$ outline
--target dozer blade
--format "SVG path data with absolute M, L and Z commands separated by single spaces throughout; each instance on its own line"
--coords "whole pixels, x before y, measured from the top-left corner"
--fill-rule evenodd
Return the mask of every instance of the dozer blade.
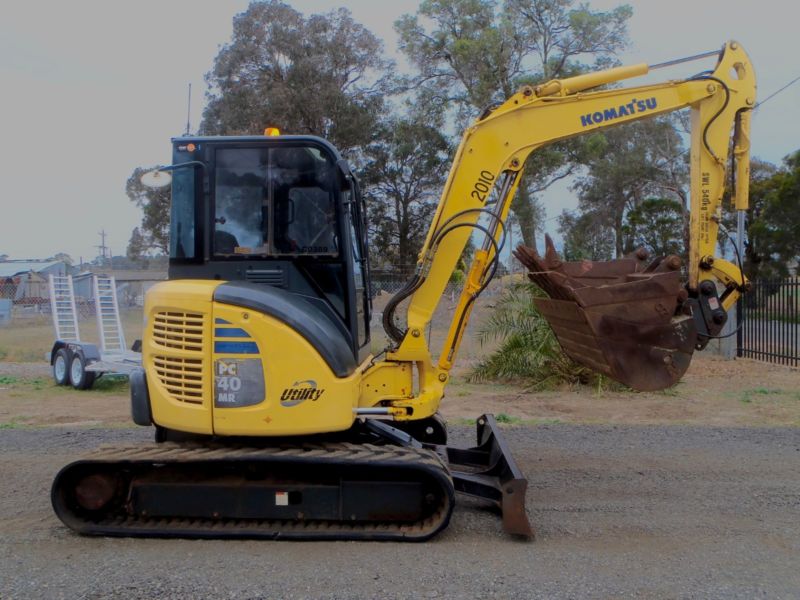
M 474 448 L 465 449 L 446 447 L 448 461 L 455 488 L 458 492 L 492 502 L 502 512 L 503 528 L 507 533 L 533 539 L 534 533 L 529 522 L 525 506 L 527 481 L 517 465 L 493 415 L 486 414 L 477 419 L 477 444 Z
M 550 325 L 565 353 L 576 362 L 639 391 L 661 390 L 674 385 L 688 369 L 698 336 L 693 318 L 681 309 L 688 295 L 680 281 L 681 259 L 675 255 L 648 261 L 647 252 L 641 249 L 631 256 L 619 260 L 566 262 L 560 259 L 549 236 L 546 236 L 546 252 L 543 258 L 533 249 L 520 245 L 513 254 L 529 271 L 529 278 L 547 294 L 550 298 L 535 298 L 534 303 Z

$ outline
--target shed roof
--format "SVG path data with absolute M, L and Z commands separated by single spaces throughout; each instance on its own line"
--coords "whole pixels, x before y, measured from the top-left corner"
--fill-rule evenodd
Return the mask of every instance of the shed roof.
M 8 261 L 6 262 L 0 262 L 0 277 L 11 277 L 22 273 L 26 273 L 32 271 L 39 272 L 59 264 L 63 261 Z

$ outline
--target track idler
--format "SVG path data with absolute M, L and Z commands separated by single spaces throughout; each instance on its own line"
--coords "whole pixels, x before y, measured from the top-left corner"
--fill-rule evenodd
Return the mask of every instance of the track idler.
M 549 323 L 565 353 L 576 362 L 637 390 L 650 391 L 665 389 L 675 384 L 688 369 L 698 336 L 694 319 L 683 309 L 688 295 L 680 280 L 681 259 L 674 255 L 650 260 L 644 248 L 621 260 L 562 262 L 550 237 L 546 236 L 546 250 L 544 258 L 534 249 L 520 245 L 513 254 L 529 271 L 529 278 L 550 297 L 533 299 L 536 307 Z

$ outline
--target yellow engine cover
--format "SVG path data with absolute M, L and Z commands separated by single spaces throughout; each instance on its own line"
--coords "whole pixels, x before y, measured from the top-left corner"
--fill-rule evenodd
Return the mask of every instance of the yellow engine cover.
M 299 333 L 279 320 L 254 310 L 212 302 L 213 293 L 220 281 L 179 280 L 160 283 L 148 291 L 145 309 L 146 321 L 143 352 L 153 419 L 156 424 L 174 430 L 205 434 L 255 436 L 301 435 L 346 430 L 352 425 L 359 396 L 361 367 L 347 378 L 336 377 L 318 351 Z

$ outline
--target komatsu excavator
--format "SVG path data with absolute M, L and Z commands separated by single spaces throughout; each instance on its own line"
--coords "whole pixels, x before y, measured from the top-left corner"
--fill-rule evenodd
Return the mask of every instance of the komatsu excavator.
M 625 66 L 524 87 L 500 105 L 486 110 L 464 133 L 411 281 L 387 304 L 382 321 L 392 344 L 377 357 L 370 352 L 371 301 L 363 198 L 348 164 L 330 143 L 312 136 L 182 137 L 173 140 L 173 164 L 152 174 L 150 180 L 172 181 L 170 278 L 146 293 L 143 368 L 131 377 L 132 416 L 136 424 L 155 427 L 157 444 L 104 448 L 63 468 L 54 481 L 51 498 L 56 513 L 67 526 L 88 535 L 403 540 L 427 540 L 448 525 L 457 491 L 484 499 L 500 508 L 506 532 L 532 536 L 525 508 L 526 482 L 491 414 L 477 419 L 477 446 L 465 449 L 448 446 L 445 424 L 437 413 L 473 304 L 495 273 L 506 236 L 506 219 L 528 155 L 547 144 L 684 108 L 691 109 L 691 204 L 688 279 L 682 283 L 678 257 L 647 259 L 642 254 L 611 262 L 562 263 L 550 243 L 544 256 L 520 246 L 516 254 L 550 298 L 536 300 L 566 352 L 576 360 L 640 390 L 668 387 L 682 376 L 694 352 L 720 333 L 728 312 L 748 285 L 740 267 L 716 255 L 718 227 L 728 157 L 732 155 L 736 210 L 747 209 L 750 115 L 757 96 L 751 61 L 738 43 L 729 41 L 720 51 L 689 58 L 717 57 L 715 68 L 685 79 L 630 88 L 609 86 L 667 64 Z M 426 331 L 469 236 L 478 231 L 482 236 L 437 362 L 432 356 Z M 407 300 L 405 326 L 399 326 L 394 313 Z

